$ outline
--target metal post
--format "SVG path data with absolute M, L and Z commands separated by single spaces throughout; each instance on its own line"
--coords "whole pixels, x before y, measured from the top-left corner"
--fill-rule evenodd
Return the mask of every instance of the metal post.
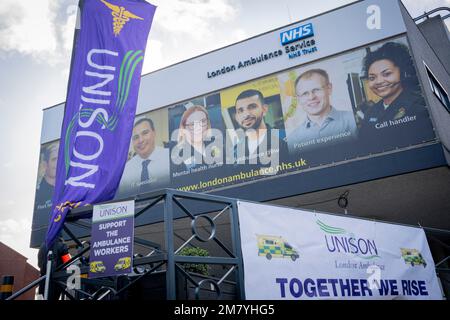
M 167 191 L 165 199 L 164 208 L 164 214 L 165 236 L 166 247 L 167 255 L 166 278 L 166 290 L 167 300 L 176 300 L 176 291 L 175 256 L 174 250 L 173 231 L 173 194 L 171 191 Z
M 2 282 L 0 285 L 0 300 L 5 300 L 11 296 L 13 291 L 14 280 L 14 276 L 5 276 L 7 275 L 3 276 Z
M 44 300 L 48 300 L 49 293 L 49 289 L 52 265 L 53 256 L 53 252 L 54 251 L 50 250 L 47 255 L 47 259 L 46 278 L 45 283 Z
M 239 219 L 237 201 L 233 200 L 231 208 L 231 233 L 233 246 L 233 250 L 238 262 L 237 265 L 237 277 L 236 282 L 237 296 L 239 300 L 245 300 L 244 272 L 243 265 L 243 261 L 242 252 L 239 223 Z

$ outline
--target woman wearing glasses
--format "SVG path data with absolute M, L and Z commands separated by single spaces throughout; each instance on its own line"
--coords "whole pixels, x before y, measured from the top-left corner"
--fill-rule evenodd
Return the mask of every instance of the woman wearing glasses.
M 202 105 L 193 105 L 184 112 L 181 118 L 178 135 L 178 148 L 183 150 L 183 152 L 187 152 L 187 154 L 183 154 L 183 160 L 177 170 L 191 170 L 211 163 L 210 159 L 215 157 L 218 151 L 214 148 L 207 148 L 208 144 L 212 141 L 211 136 L 211 124 L 207 110 Z

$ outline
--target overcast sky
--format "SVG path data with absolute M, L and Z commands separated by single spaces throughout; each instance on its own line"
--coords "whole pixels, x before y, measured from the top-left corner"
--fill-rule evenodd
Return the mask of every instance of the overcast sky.
M 13 248 L 28 258 L 31 264 L 37 266 L 37 250 L 28 248 L 29 244 L 39 153 L 42 113 L 42 109 L 65 101 L 77 0 L 0 0 L 0 201 L 0 241 Z M 149 38 L 143 71 L 145 73 L 230 44 L 352 2 L 348 0 L 160 0 L 149 1 L 158 6 Z M 450 6 L 450 0 L 402 0 L 413 17 L 438 6 Z

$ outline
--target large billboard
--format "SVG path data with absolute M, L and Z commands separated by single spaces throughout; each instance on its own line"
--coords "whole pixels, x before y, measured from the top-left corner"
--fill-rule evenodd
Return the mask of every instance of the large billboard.
M 116 199 L 123 198 L 166 187 L 189 191 L 202 192 L 227 188 L 260 180 L 300 173 L 307 169 L 316 169 L 421 144 L 435 140 L 435 135 L 415 69 L 406 36 L 398 36 L 339 54 L 319 61 L 301 65 L 290 69 L 145 113 L 136 116 L 129 150 L 129 154 Z M 57 141 L 42 146 L 40 179 L 36 196 L 34 228 L 46 221 L 51 185 L 46 178 L 52 167 L 51 152 Z
M 205 191 L 299 171 L 386 152 L 427 142 L 436 139 L 405 36 L 377 43 L 310 64 L 291 69 L 167 107 L 139 115 L 136 119 L 130 150 L 131 157 L 127 162 L 118 197 L 124 197 L 165 187 L 177 188 L 186 191 Z

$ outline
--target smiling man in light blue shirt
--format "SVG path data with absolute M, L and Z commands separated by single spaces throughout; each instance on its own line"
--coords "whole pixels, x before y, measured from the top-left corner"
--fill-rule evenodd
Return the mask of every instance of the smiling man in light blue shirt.
M 306 113 L 306 118 L 287 138 L 288 145 L 290 152 L 295 152 L 306 147 L 313 146 L 317 146 L 323 143 L 327 143 L 340 142 L 354 137 L 356 133 L 356 125 L 353 113 L 349 111 L 338 110 L 331 106 L 330 99 L 332 92 L 332 87 L 327 71 L 320 69 L 312 69 L 301 74 L 297 79 L 295 83 L 295 88 L 298 99 L 299 105 Z

